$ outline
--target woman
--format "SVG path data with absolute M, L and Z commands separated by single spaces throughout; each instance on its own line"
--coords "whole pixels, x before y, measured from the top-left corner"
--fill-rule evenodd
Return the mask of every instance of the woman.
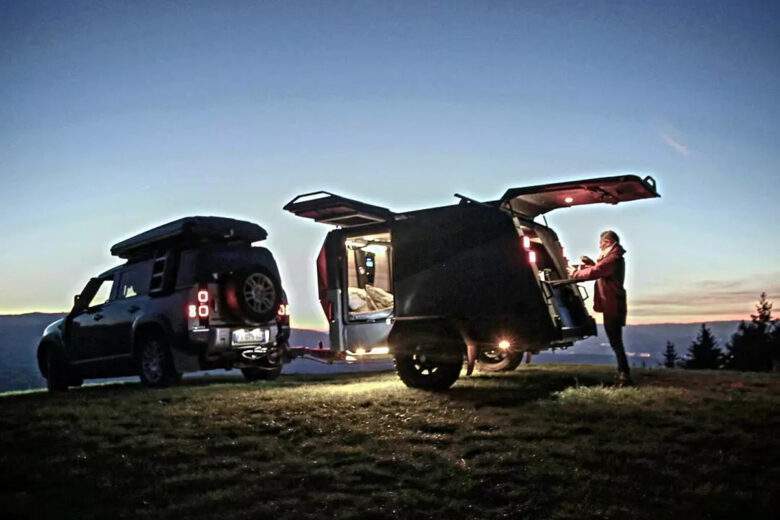
M 598 259 L 595 263 L 587 257 L 582 257 L 583 265 L 578 269 L 569 267 L 569 274 L 573 279 L 585 281 L 596 279 L 594 301 L 594 311 L 603 313 L 604 327 L 611 346 L 617 358 L 618 372 L 618 386 L 625 386 L 633 384 L 630 375 L 630 371 L 622 339 L 622 330 L 625 325 L 627 312 L 626 299 L 626 293 L 624 288 L 625 270 L 624 255 L 626 251 L 622 248 L 618 235 L 613 231 L 609 230 L 601 233 L 599 245 L 601 251 Z

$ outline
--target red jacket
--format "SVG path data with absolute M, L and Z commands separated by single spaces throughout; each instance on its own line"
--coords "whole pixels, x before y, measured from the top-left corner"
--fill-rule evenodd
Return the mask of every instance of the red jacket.
M 621 325 L 625 325 L 627 311 L 626 294 L 624 287 L 625 271 L 624 250 L 619 244 L 615 244 L 610 252 L 593 266 L 581 268 L 572 275 L 573 279 L 585 281 L 590 280 L 596 280 L 594 300 L 594 310 L 603 313 L 605 321 L 618 320 Z

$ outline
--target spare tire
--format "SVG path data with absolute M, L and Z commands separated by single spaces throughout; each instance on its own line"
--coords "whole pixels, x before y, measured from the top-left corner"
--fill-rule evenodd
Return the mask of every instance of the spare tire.
M 228 305 L 234 313 L 250 321 L 261 322 L 266 322 L 271 320 L 275 317 L 282 299 L 281 283 L 263 268 L 253 268 L 233 273 L 225 287 L 225 298 Z

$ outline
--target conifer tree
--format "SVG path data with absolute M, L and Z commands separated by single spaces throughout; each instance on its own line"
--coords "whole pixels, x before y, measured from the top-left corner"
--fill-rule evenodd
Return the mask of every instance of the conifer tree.
M 677 364 L 679 357 L 676 352 L 675 345 L 671 341 L 667 341 L 666 348 L 664 354 L 664 366 L 667 368 L 674 368 Z
M 684 363 L 684 367 L 690 369 L 716 369 L 721 366 L 722 358 L 722 351 L 718 348 L 716 339 L 706 325 L 707 324 L 703 324 L 695 342 L 694 340 L 688 350 L 688 357 Z
M 727 353 L 725 359 L 725 366 L 730 369 L 748 371 L 768 371 L 773 369 L 773 359 L 774 339 L 776 326 L 771 314 L 772 304 L 766 297 L 766 293 L 762 293 L 756 306 L 756 313 L 751 315 L 750 323 L 741 322 L 736 333 L 732 337 L 731 341 L 727 345 Z

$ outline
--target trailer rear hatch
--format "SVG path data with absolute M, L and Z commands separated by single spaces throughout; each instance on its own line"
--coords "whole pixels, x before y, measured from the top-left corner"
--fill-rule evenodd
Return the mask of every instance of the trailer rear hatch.
M 612 204 L 642 199 L 659 197 L 654 179 L 648 176 L 643 179 L 635 175 L 616 176 L 564 182 L 527 187 L 511 188 L 503 195 L 499 202 L 501 206 L 508 206 L 514 211 L 532 219 L 537 216 L 559 208 L 582 205 L 603 203 Z
M 310 218 L 317 222 L 329 224 L 343 228 L 352 227 L 391 220 L 395 214 L 389 209 L 353 200 L 324 191 L 318 191 L 297 196 L 284 206 L 284 209 L 304 218 Z

